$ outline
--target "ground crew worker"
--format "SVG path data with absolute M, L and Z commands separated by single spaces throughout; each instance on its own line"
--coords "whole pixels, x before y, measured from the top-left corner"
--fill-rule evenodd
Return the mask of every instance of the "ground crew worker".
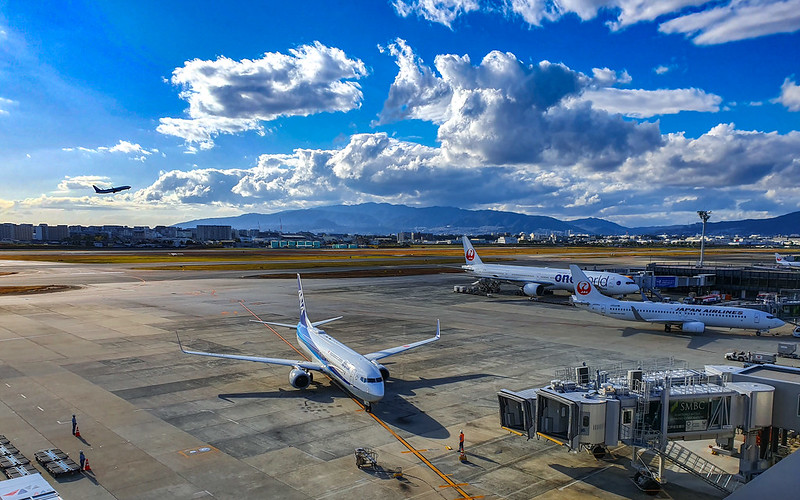
M 77 423 L 76 416 L 74 413 L 72 416 L 72 434 L 75 435 L 76 431 Z
M 463 430 L 460 430 L 459 441 L 459 451 L 460 453 L 464 453 L 464 435 Z
M 79 458 L 80 468 L 82 471 L 84 468 L 84 466 L 86 458 L 84 454 L 83 450 L 80 450 Z

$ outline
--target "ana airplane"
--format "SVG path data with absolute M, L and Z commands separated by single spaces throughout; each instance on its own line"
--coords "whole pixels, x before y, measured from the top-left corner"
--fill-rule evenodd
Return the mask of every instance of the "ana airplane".
M 787 267 L 792 268 L 796 268 L 800 269 L 800 262 L 786 260 L 781 254 L 775 252 L 775 258 L 778 265 Z
M 297 340 L 301 348 L 308 356 L 308 360 L 295 360 L 214 353 L 186 350 L 182 346 L 178 337 L 179 345 L 183 353 L 198 355 L 290 366 L 289 381 L 292 386 L 299 389 L 306 389 L 313 380 L 312 371 L 318 371 L 327 375 L 349 392 L 363 401 L 368 411 L 374 402 L 381 400 L 384 395 L 384 383 L 389 377 L 388 369 L 376 361 L 440 339 L 440 327 L 437 319 L 437 329 L 435 337 L 420 341 L 363 355 L 356 352 L 333 338 L 317 327 L 342 318 L 341 316 L 312 323 L 307 314 L 300 275 L 297 276 L 300 317 L 297 325 L 260 321 L 265 324 L 296 329 Z
M 474 276 L 486 280 L 512 283 L 520 286 L 524 294 L 531 297 L 542 296 L 546 291 L 555 290 L 566 290 L 574 293 L 573 279 L 568 270 L 556 268 L 486 264 L 482 262 L 467 236 L 462 237 L 466 263 L 462 268 Z M 631 278 L 616 273 L 593 271 L 587 271 L 590 279 L 602 292 L 608 295 L 621 296 L 626 294 L 639 292 L 639 288 Z
M 785 325 L 783 321 L 768 313 L 748 308 L 717 306 L 689 305 L 678 303 L 666 303 L 622 301 L 603 295 L 597 291 L 591 282 L 578 266 L 571 264 L 570 269 L 574 280 L 577 284 L 575 293 L 571 298 L 571 302 L 578 307 L 586 308 L 591 312 L 624 320 L 657 323 L 663 323 L 667 332 L 671 331 L 672 326 L 677 326 L 681 331 L 691 333 L 703 333 L 706 326 L 748 329 L 755 329 L 757 335 L 772 328 L 776 328 Z
M 104 194 L 115 193 L 121 191 L 126 190 L 131 188 L 131 186 L 125 186 L 113 187 L 106 189 L 101 189 L 94 185 L 93 186 L 93 187 L 96 193 L 100 194 Z

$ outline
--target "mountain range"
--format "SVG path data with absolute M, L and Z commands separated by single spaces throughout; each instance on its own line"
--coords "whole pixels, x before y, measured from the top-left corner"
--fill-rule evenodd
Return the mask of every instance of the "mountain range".
M 555 231 L 603 235 L 648 234 L 692 235 L 701 233 L 701 223 L 682 225 L 639 227 L 629 228 L 600 218 L 587 218 L 564 221 L 551 217 L 490 210 L 469 210 L 450 207 L 435 207 L 419 208 L 383 203 L 365 203 L 354 205 L 337 205 L 284 211 L 270 214 L 251 213 L 232 217 L 200 219 L 179 223 L 173 226 L 187 228 L 202 225 L 228 225 L 236 229 L 255 229 L 280 231 L 285 233 L 308 232 L 317 233 L 392 234 L 400 232 L 418 232 L 440 234 L 535 233 L 548 233 Z M 796 229 L 800 223 L 800 211 L 772 218 L 714 222 L 708 222 L 706 233 L 710 236 L 722 235 L 726 236 L 759 234 L 764 236 L 783 235 L 800 232 Z

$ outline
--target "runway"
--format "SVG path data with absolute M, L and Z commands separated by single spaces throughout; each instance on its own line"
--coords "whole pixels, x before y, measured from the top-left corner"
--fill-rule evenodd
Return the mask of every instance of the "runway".
M 243 305 L 265 320 L 292 323 L 298 320 L 295 279 L 241 279 L 250 272 L 150 271 L 125 266 L 3 261 L 0 285 L 43 284 L 76 285 L 80 289 L 48 294 L 0 297 L 0 428 L 25 455 L 55 445 L 75 457 L 83 448 L 96 475 L 60 481 L 43 474 L 67 498 L 329 498 L 333 497 L 451 499 L 463 497 L 418 457 L 391 434 L 397 434 L 469 496 L 489 498 L 644 498 L 629 479 L 632 474 L 623 448 L 617 457 L 597 462 L 590 454 L 571 454 L 549 441 L 527 440 L 500 429 L 496 392 L 503 388 L 519 390 L 548 384 L 557 369 L 591 360 L 594 365 L 673 356 L 696 367 L 724 361 L 721 354 L 732 349 L 771 350 L 779 339 L 742 332 L 713 331 L 697 336 L 664 333 L 660 327 L 620 322 L 561 305 L 534 302 L 510 294 L 488 297 L 452 293 L 453 285 L 469 283 L 468 276 L 451 274 L 388 278 L 304 279 L 305 298 L 312 319 L 344 315 L 344 319 L 326 326 L 326 332 L 361 353 L 431 337 L 440 318 L 443 339 L 386 361 L 392 377 L 373 413 L 393 431 L 389 433 L 328 379 L 316 377 L 312 387 L 302 392 L 290 386 L 286 367 L 183 355 L 177 347 L 176 330 L 187 348 L 290 358 L 297 353 L 252 318 Z M 719 498 L 719 492 L 702 482 L 673 471 L 665 495 L 683 498 Z M 402 478 L 356 469 L 353 450 L 359 446 L 377 450 L 379 463 L 387 469 L 403 468 Z M 460 463 L 455 449 L 461 428 L 466 436 L 467 463 Z M 70 434 L 69 418 L 76 413 L 84 443 Z

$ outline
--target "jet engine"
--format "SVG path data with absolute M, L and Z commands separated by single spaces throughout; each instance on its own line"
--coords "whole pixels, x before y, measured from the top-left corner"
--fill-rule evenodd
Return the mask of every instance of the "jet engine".
M 684 322 L 681 327 L 681 332 L 694 333 L 703 333 L 705 328 L 704 323 L 696 321 L 692 321 L 690 322 Z
M 291 385 L 295 388 L 300 389 L 304 389 L 308 387 L 311 383 L 312 379 L 312 375 L 308 372 L 302 369 L 294 368 L 289 374 L 289 381 Z
M 541 284 L 535 283 L 526 283 L 522 288 L 523 293 L 527 296 L 536 297 L 544 295 L 545 290 L 545 286 Z
M 378 368 L 381 374 L 383 381 L 387 381 L 390 377 L 390 373 L 388 369 L 383 365 L 375 362 L 373 362 Z

